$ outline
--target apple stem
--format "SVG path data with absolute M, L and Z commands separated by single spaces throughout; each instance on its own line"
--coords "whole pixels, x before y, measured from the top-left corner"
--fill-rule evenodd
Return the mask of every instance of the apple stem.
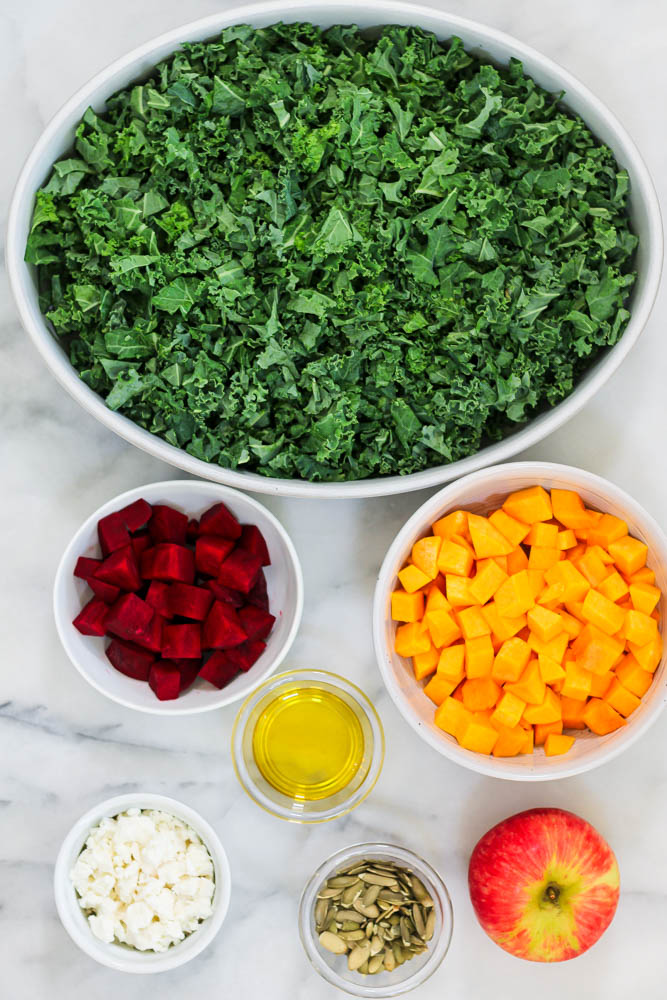
M 545 890 L 544 896 L 546 901 L 554 905 L 558 900 L 560 893 L 559 887 L 553 884 L 549 884 Z

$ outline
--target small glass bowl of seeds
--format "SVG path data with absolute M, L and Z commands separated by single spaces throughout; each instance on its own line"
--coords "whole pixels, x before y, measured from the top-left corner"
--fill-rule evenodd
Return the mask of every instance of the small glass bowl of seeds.
M 355 996 L 371 998 L 389 998 L 408 992 L 426 981 L 437 969 L 448 951 L 453 927 L 452 905 L 446 886 L 437 872 L 425 861 L 410 850 L 382 843 L 365 843 L 346 848 L 329 857 L 315 872 L 304 889 L 299 906 L 299 932 L 308 958 L 319 974 L 330 984 Z

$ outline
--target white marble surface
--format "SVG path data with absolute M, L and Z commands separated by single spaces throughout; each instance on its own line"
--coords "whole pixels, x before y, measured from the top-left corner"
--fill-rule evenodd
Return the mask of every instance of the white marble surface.
M 69 664 L 59 646 L 51 615 L 51 585 L 59 554 L 81 520 L 111 495 L 145 482 L 173 476 L 174 472 L 116 438 L 76 406 L 50 376 L 19 327 L 3 271 L 0 276 L 2 586 L 2 694 L 0 708 L 0 886 L 1 996 L 14 1000 L 142 998 L 156 988 L 162 998 L 240 996 L 249 1000 L 332 1000 L 337 994 L 311 971 L 296 935 L 296 906 L 302 886 L 314 867 L 336 848 L 365 839 L 386 839 L 414 848 L 439 868 L 451 890 L 455 913 L 454 939 L 446 963 L 419 994 L 425 999 L 479 1000 L 483 998 L 621 1000 L 631 995 L 653 1000 L 665 997 L 667 904 L 667 791 L 666 718 L 620 759 L 587 776 L 539 786 L 498 782 L 461 770 L 419 742 L 384 694 L 371 647 L 369 620 L 374 575 L 390 539 L 425 494 L 368 502 L 268 501 L 291 532 L 302 559 L 306 584 L 305 622 L 287 662 L 341 670 L 364 687 L 377 704 L 387 732 L 387 757 L 381 780 L 369 800 L 347 819 L 311 829 L 284 824 L 261 813 L 237 786 L 227 752 L 234 707 L 202 717 L 164 720 L 121 709 L 90 689 Z M 228 850 L 234 877 L 231 911 L 217 942 L 192 964 L 151 982 L 102 969 L 76 950 L 57 921 L 51 890 L 52 865 L 60 843 L 74 819 L 96 802 L 118 792 L 144 789 L 172 795 L 197 808 L 216 826 Z M 574 962 L 549 967 L 522 963 L 496 949 L 475 924 L 464 881 L 469 852 L 479 835 L 503 816 L 538 803 L 567 807 L 587 817 L 607 836 L 618 856 L 622 875 L 621 903 L 614 924 L 596 948 Z M 166 28 L 222 8 L 220 0 L 4 0 L 0 6 L 0 208 L 3 225 L 12 184 L 33 141 L 57 107 L 98 68 Z M 540 48 L 579 76 L 613 108 L 640 145 L 663 198 L 667 192 L 664 51 L 667 9 L 659 0 L 449 0 L 447 8 L 491 23 Z M 644 336 L 623 368 L 576 419 L 529 454 L 533 457 L 572 462 L 607 476 L 633 493 L 657 518 L 666 521 L 667 466 L 664 460 L 667 302 L 663 291 Z

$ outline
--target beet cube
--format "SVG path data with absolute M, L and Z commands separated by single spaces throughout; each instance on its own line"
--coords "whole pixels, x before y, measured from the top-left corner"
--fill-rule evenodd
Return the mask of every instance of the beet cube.
M 227 649 L 246 641 L 247 636 L 241 625 L 237 613 L 231 605 L 215 600 L 204 622 L 202 634 L 202 646 L 206 649 Z
M 108 605 L 113 604 L 121 592 L 119 587 L 95 578 L 91 577 L 87 582 L 94 594 L 102 600 Z
M 218 503 L 207 510 L 200 518 L 200 534 L 211 534 L 234 540 L 240 537 L 241 533 L 241 526 L 236 518 L 223 503 Z
M 115 512 L 101 519 L 98 523 L 97 527 L 99 540 L 103 555 L 106 556 L 112 552 L 125 547 L 130 544 L 130 538 L 129 533 L 122 516 L 120 512 Z
M 271 561 L 266 541 L 262 533 L 256 525 L 252 524 L 247 524 L 242 526 L 242 532 L 238 543 L 240 547 L 260 557 L 262 561 L 263 566 L 270 565 Z
M 246 603 L 247 597 L 239 591 L 226 587 L 214 580 L 207 580 L 206 585 L 213 594 L 215 598 L 236 608 L 242 607 Z
M 229 660 L 226 653 L 221 651 L 216 651 L 209 658 L 200 670 L 198 676 L 220 689 L 226 686 L 239 673 L 239 669 Z
M 161 543 L 145 550 L 140 557 L 140 566 L 141 576 L 145 579 L 153 579 L 182 582 L 192 584 L 195 576 L 195 566 L 194 553 L 184 546 L 171 543 Z
M 263 571 L 261 569 L 253 586 L 247 596 L 247 602 L 264 610 L 269 610 L 269 603 L 266 579 Z
M 152 508 L 150 504 L 142 498 L 141 498 L 123 508 L 118 512 L 126 526 L 129 532 L 134 533 L 146 525 L 151 517 L 152 512 Z
M 85 557 L 78 557 L 73 573 L 75 577 L 88 581 L 90 577 L 92 577 L 97 569 L 102 563 L 103 560 Z
M 189 519 L 186 532 L 186 540 L 189 542 L 194 542 L 198 536 L 199 532 L 199 521 L 196 519 Z
M 172 700 L 178 697 L 181 687 L 181 675 L 179 669 L 165 661 L 158 661 L 151 666 L 148 680 L 149 684 L 159 700 Z
M 264 610 L 253 605 L 248 605 L 240 609 L 238 615 L 243 628 L 247 635 L 249 640 L 262 639 L 266 638 L 270 633 L 276 620 L 275 616 Z
M 219 583 L 242 592 L 248 594 L 256 580 L 262 565 L 260 557 L 237 547 L 224 561 L 220 567 L 217 578 Z
M 165 618 L 171 618 L 172 616 L 169 606 L 169 601 L 168 596 L 171 585 L 157 580 L 152 580 L 146 594 L 145 601 L 156 611 Z
M 106 655 L 116 670 L 132 678 L 147 682 L 150 669 L 155 660 L 155 656 L 150 652 L 138 648 L 132 644 L 115 638 L 106 649 Z
M 196 568 L 199 573 L 217 577 L 221 564 L 235 546 L 233 541 L 212 535 L 207 536 L 203 535 L 197 538 L 195 545 L 195 560 Z
M 139 645 L 157 653 L 161 652 L 162 644 L 163 628 L 165 620 L 158 612 L 154 611 L 151 620 L 144 633 L 136 638 L 135 642 Z
M 197 621 L 203 621 L 207 615 L 213 600 L 213 595 L 209 589 L 174 582 L 170 587 L 168 598 L 168 605 L 172 615 L 177 615 Z
M 198 659 L 201 655 L 201 628 L 199 624 L 190 623 L 164 626 L 162 636 L 162 654 L 166 658 Z
M 227 658 L 240 670 L 246 672 L 259 658 L 266 648 L 266 643 L 258 640 L 248 640 L 242 644 L 226 651 Z
M 149 534 L 155 543 L 162 542 L 172 542 L 176 544 L 184 545 L 186 541 L 188 519 L 186 515 L 179 511 L 166 505 L 154 505 L 152 509 L 152 516 L 148 525 Z
M 136 558 L 132 545 L 128 544 L 124 548 L 116 550 L 106 557 L 95 573 L 95 578 L 111 584 L 123 591 L 133 591 L 139 589 L 141 585 L 141 579 Z
M 149 535 L 146 533 L 133 536 L 131 540 L 131 544 L 136 558 L 138 560 L 142 552 L 151 546 L 151 540 Z
M 120 638 L 132 641 L 136 641 L 147 636 L 154 614 L 153 608 L 135 594 L 129 593 L 118 598 L 109 611 L 106 623 L 106 631 Z
M 164 661 L 177 666 L 181 675 L 181 682 L 180 691 L 182 692 L 191 686 L 197 678 L 201 667 L 201 663 L 200 659 L 185 660 L 181 659 L 175 660 Z
M 73 621 L 73 625 L 81 634 L 93 636 L 102 636 L 105 634 L 107 618 L 109 613 L 109 608 L 99 597 L 93 597 L 82 609 Z

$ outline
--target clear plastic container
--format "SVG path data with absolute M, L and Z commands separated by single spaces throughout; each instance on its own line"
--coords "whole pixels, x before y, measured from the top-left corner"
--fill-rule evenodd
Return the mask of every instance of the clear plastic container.
M 253 692 L 241 706 L 232 730 L 232 759 L 237 776 L 243 788 L 254 801 L 271 814 L 289 821 L 303 823 L 318 823 L 336 818 L 354 809 L 368 796 L 378 779 L 384 758 L 384 735 L 379 717 L 372 704 L 363 691 L 343 677 L 322 670 L 302 669 L 276 675 Z M 262 714 L 274 700 L 286 692 L 308 688 L 324 690 L 339 698 L 350 718 L 356 720 L 363 749 L 359 763 L 349 781 L 336 792 L 313 799 L 298 794 L 288 795 L 269 782 L 258 766 L 253 743 L 256 726 Z
M 300 937 L 308 958 L 315 969 L 328 983 L 354 996 L 366 998 L 389 998 L 401 995 L 423 984 L 438 969 L 449 949 L 453 930 L 453 912 L 450 897 L 444 882 L 435 869 L 415 853 L 405 848 L 381 843 L 365 843 L 345 848 L 334 854 L 319 866 L 307 884 L 301 898 L 298 917 Z M 345 956 L 335 955 L 327 951 L 320 945 L 315 923 L 314 911 L 318 892 L 323 884 L 329 877 L 359 861 L 368 859 L 391 862 L 413 872 L 423 883 L 433 899 L 436 918 L 434 933 L 426 951 L 403 963 L 390 972 L 386 971 L 373 975 L 364 975 L 348 969 Z

